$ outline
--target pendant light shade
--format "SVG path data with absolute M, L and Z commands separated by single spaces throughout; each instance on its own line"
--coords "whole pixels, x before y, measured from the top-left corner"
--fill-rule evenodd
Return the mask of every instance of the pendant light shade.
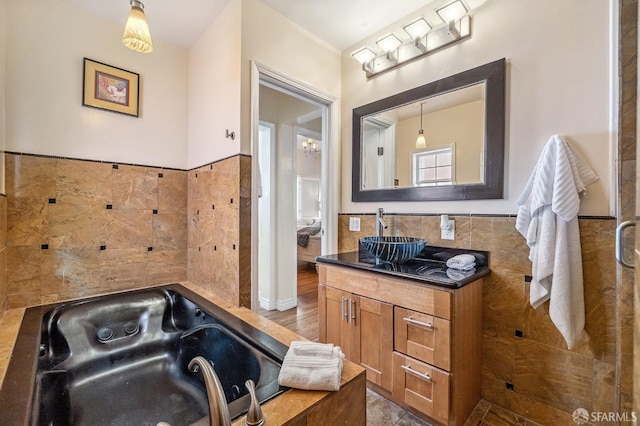
M 130 0 L 131 10 L 126 25 L 122 39 L 123 44 L 130 49 L 142 53 L 149 53 L 153 51 L 153 46 L 148 26 L 144 12 L 144 5 L 138 0 Z
M 418 149 L 422 149 L 426 148 L 426 140 L 424 134 L 423 128 L 423 124 L 422 103 L 420 105 L 420 128 L 416 141 L 415 148 Z

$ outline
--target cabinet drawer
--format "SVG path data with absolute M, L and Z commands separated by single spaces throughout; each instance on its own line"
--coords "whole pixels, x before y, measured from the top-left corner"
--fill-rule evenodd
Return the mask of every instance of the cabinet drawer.
M 394 311 L 394 350 L 448 371 L 450 371 L 450 321 L 404 308 L 395 306 Z
M 393 357 L 393 396 L 405 404 L 425 414 L 442 423 L 447 424 L 449 416 L 449 374 L 425 363 L 420 362 L 404 355 L 394 352 Z

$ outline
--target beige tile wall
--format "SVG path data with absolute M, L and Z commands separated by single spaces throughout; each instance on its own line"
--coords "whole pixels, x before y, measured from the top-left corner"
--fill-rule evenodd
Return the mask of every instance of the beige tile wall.
M 7 238 L 7 201 L 6 196 L 0 194 L 0 319 L 2 317 L 6 307 L 8 294 L 7 277 L 7 252 L 6 248 Z
M 584 273 L 586 316 L 586 335 L 575 349 L 568 350 L 561 336 L 550 321 L 547 304 L 534 311 L 528 301 L 529 286 L 525 281 L 525 275 L 532 274 L 525 239 L 515 230 L 515 217 L 467 216 L 450 216 L 456 223 L 456 241 L 446 241 L 439 238 L 439 216 L 388 215 L 386 219 L 390 227 L 386 234 L 423 237 L 432 245 L 490 251 L 490 265 L 492 272 L 485 280 L 483 300 L 483 376 L 482 395 L 486 400 L 542 424 L 573 424 L 572 413 L 577 408 L 582 407 L 590 411 L 615 411 L 616 330 L 616 265 L 614 257 L 614 243 L 615 221 L 607 219 L 579 219 L 581 237 Z M 375 234 L 375 215 L 341 215 L 339 219 L 339 251 L 356 251 L 358 238 Z M 349 232 L 349 216 L 361 217 L 361 232 Z M 517 329 L 523 332 L 523 338 L 514 336 Z M 507 390 L 507 383 L 513 384 L 513 390 Z
M 183 171 L 27 155 L 6 154 L 7 228 L 7 295 L 9 307 L 20 307 L 97 294 L 109 291 L 129 289 L 186 279 L 187 249 L 186 221 L 187 191 L 187 173 Z
M 235 156 L 230 158 L 197 168 L 188 172 L 188 277 L 189 281 L 210 291 L 233 305 L 250 307 L 250 251 L 251 235 L 250 212 L 251 180 L 250 157 Z

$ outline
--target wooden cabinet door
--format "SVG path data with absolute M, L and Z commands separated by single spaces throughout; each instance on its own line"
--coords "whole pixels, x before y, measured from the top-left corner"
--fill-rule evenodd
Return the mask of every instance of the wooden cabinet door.
M 393 330 L 393 305 L 360 296 L 352 296 L 354 307 L 355 316 L 354 320 L 355 336 L 358 340 L 359 358 L 358 362 L 366 369 L 366 375 L 368 380 L 387 390 L 391 391 L 393 386 L 392 376 Z
M 352 360 L 351 339 L 351 324 L 349 321 L 349 302 L 350 294 L 321 284 L 319 287 L 319 340 L 324 343 L 332 343 L 335 345 L 340 346 L 346 358 Z

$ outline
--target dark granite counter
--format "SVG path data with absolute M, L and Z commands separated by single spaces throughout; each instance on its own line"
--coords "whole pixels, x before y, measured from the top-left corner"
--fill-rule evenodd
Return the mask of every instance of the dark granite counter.
M 489 253 L 484 251 L 473 251 L 461 249 L 427 246 L 419 255 L 403 264 L 397 264 L 381 261 L 368 253 L 363 248 L 358 251 L 321 256 L 316 257 L 316 262 L 347 267 L 409 279 L 429 284 L 452 288 L 459 288 L 484 276 L 491 272 L 488 266 L 488 259 Z M 472 254 L 476 259 L 476 268 L 469 271 L 462 271 L 449 268 L 445 265 L 448 259 L 459 254 Z

